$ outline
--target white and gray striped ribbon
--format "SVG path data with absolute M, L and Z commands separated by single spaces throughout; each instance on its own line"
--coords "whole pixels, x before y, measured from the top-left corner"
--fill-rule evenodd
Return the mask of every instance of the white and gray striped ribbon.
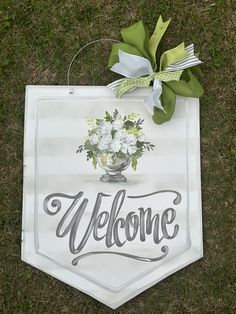
M 106 86 L 114 92 L 116 92 L 119 86 L 122 82 L 124 79 L 125 81 L 125 78 L 121 78 L 121 79 L 116 80 Z
M 126 79 L 127 78 L 124 78 L 116 80 L 106 86 L 113 91 L 115 93 L 116 93 L 118 88 L 122 82 L 122 81 Z M 128 91 L 130 92 L 136 89 L 136 87 L 133 87 L 133 88 Z
M 194 54 L 194 45 L 192 44 L 186 47 L 185 46 L 185 50 L 189 53 L 189 57 L 186 58 L 180 61 L 174 63 L 170 65 L 165 69 L 168 71 L 176 71 L 183 70 L 190 67 L 195 66 L 202 63 L 202 61 L 197 58 Z

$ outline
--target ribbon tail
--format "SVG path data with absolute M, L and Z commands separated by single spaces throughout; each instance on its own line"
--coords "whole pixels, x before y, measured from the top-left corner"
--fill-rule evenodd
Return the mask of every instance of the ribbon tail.
M 120 79 L 116 80 L 106 86 L 110 89 L 115 93 L 117 92 L 117 90 L 121 84 L 123 80 L 124 82 L 125 78 Z
M 192 44 L 186 47 L 185 46 L 185 50 L 188 54 L 188 56 L 182 60 L 173 63 L 169 65 L 166 69 L 168 71 L 177 71 L 186 69 L 197 65 L 202 64 L 202 61 L 197 58 L 194 53 L 194 45 Z
M 158 79 L 157 78 L 154 82 L 153 86 L 153 90 L 151 94 L 147 97 L 144 100 L 146 109 L 147 109 L 149 113 L 153 115 L 154 109 L 154 107 L 156 107 L 160 109 L 166 113 L 166 112 L 161 103 L 160 98 L 160 97 L 162 93 L 162 84 L 160 80 Z
M 147 110 L 152 116 L 153 114 L 154 106 L 154 102 L 152 100 L 152 93 L 153 93 L 152 91 L 151 95 L 150 95 L 144 99 L 144 103 Z
M 152 115 L 153 115 L 154 111 L 154 107 L 156 107 L 160 109 L 164 112 L 166 113 L 166 112 L 162 105 L 160 100 L 158 101 L 153 101 L 153 95 L 154 91 L 152 91 L 152 92 L 149 96 L 144 99 L 145 106 L 148 112 Z
M 124 79 L 118 87 L 117 87 L 116 91 L 116 95 L 119 99 L 120 98 L 127 92 L 131 91 L 136 88 L 138 87 L 134 84 L 134 82 L 133 84 L 131 79 Z
M 149 41 L 149 49 L 152 59 L 154 63 L 154 70 L 156 70 L 156 54 L 157 48 L 162 38 L 168 27 L 171 20 L 170 18 L 167 22 L 163 22 L 162 17 L 160 16 L 157 22 L 155 30 L 151 37 Z

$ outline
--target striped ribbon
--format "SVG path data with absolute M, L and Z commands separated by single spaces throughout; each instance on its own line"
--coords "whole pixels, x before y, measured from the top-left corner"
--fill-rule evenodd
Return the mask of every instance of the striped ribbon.
M 186 58 L 180 61 L 173 63 L 166 68 L 167 71 L 177 71 L 182 70 L 198 65 L 202 63 L 194 54 L 194 44 L 188 45 L 190 46 L 185 47 L 185 49 L 188 53 L 190 55 Z

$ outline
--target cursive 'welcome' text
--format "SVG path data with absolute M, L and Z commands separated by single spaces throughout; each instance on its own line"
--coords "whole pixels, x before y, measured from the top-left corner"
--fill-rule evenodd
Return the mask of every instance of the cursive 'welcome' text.
M 144 208 L 140 207 L 136 211 L 131 211 L 127 213 L 126 217 L 120 217 L 121 212 L 126 198 L 133 199 L 147 198 L 157 194 L 170 193 L 174 195 L 173 205 L 178 205 L 181 201 L 181 196 L 179 192 L 170 190 L 157 191 L 149 194 L 134 196 L 127 196 L 125 190 L 119 190 L 113 198 L 110 211 L 105 210 L 101 212 L 101 206 L 103 202 L 104 198 L 111 198 L 111 195 L 98 192 L 88 225 L 82 227 L 86 230 L 76 246 L 78 228 L 81 228 L 81 220 L 89 202 L 87 198 L 83 197 L 84 193 L 82 191 L 73 196 L 61 193 L 54 193 L 47 196 L 44 201 L 43 206 L 44 211 L 49 215 L 55 215 L 62 209 L 62 199 L 70 199 L 71 203 L 60 220 L 56 230 L 56 236 L 62 238 L 69 234 L 69 249 L 72 254 L 79 254 L 83 249 L 91 236 L 97 241 L 105 240 L 105 244 L 108 249 L 115 245 L 117 247 L 123 247 L 126 241 L 132 241 L 138 236 L 141 242 L 145 242 L 147 236 L 152 234 L 153 240 L 155 244 L 159 244 L 165 239 L 173 239 L 177 236 L 179 229 L 179 225 L 174 223 L 176 217 L 176 213 L 175 209 L 170 207 L 165 209 L 161 215 L 158 213 L 153 215 L 151 207 Z M 127 253 L 107 250 L 105 251 L 95 251 L 83 254 L 73 259 L 72 264 L 77 265 L 78 261 L 86 256 L 98 254 L 115 254 L 142 261 L 154 262 L 164 258 L 168 253 L 169 249 L 167 245 L 161 246 L 162 255 L 153 258 L 137 256 Z M 70 214 L 74 211 L 73 215 Z

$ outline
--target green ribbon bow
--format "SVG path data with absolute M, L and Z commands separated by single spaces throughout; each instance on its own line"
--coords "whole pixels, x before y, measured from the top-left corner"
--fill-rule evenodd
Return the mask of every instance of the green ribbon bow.
M 150 39 L 146 29 L 142 21 L 121 30 L 121 34 L 123 42 L 113 44 L 108 64 L 109 68 L 113 67 L 119 60 L 118 52 L 121 50 L 126 53 L 145 58 L 149 60 L 152 66 L 153 74 L 143 77 L 139 77 L 123 79 L 117 90 L 117 96 L 120 97 L 125 93 L 130 90 L 137 87 L 148 87 L 153 80 L 158 79 L 162 81 L 162 94 L 160 98 L 164 111 L 154 106 L 153 117 L 153 121 L 158 124 L 165 122 L 171 119 L 175 109 L 176 95 L 187 97 L 195 97 L 200 98 L 203 94 L 203 89 L 195 74 L 202 73 L 198 66 L 196 66 L 184 69 L 180 71 L 168 70 L 173 64 L 177 64 L 187 58 L 189 54 L 186 50 L 184 43 L 182 43 L 174 48 L 164 52 L 161 56 L 159 66 L 159 72 L 157 71 L 158 65 L 156 58 L 157 49 L 160 42 L 169 25 L 170 20 L 163 22 L 161 15 L 157 22 L 155 30 Z

